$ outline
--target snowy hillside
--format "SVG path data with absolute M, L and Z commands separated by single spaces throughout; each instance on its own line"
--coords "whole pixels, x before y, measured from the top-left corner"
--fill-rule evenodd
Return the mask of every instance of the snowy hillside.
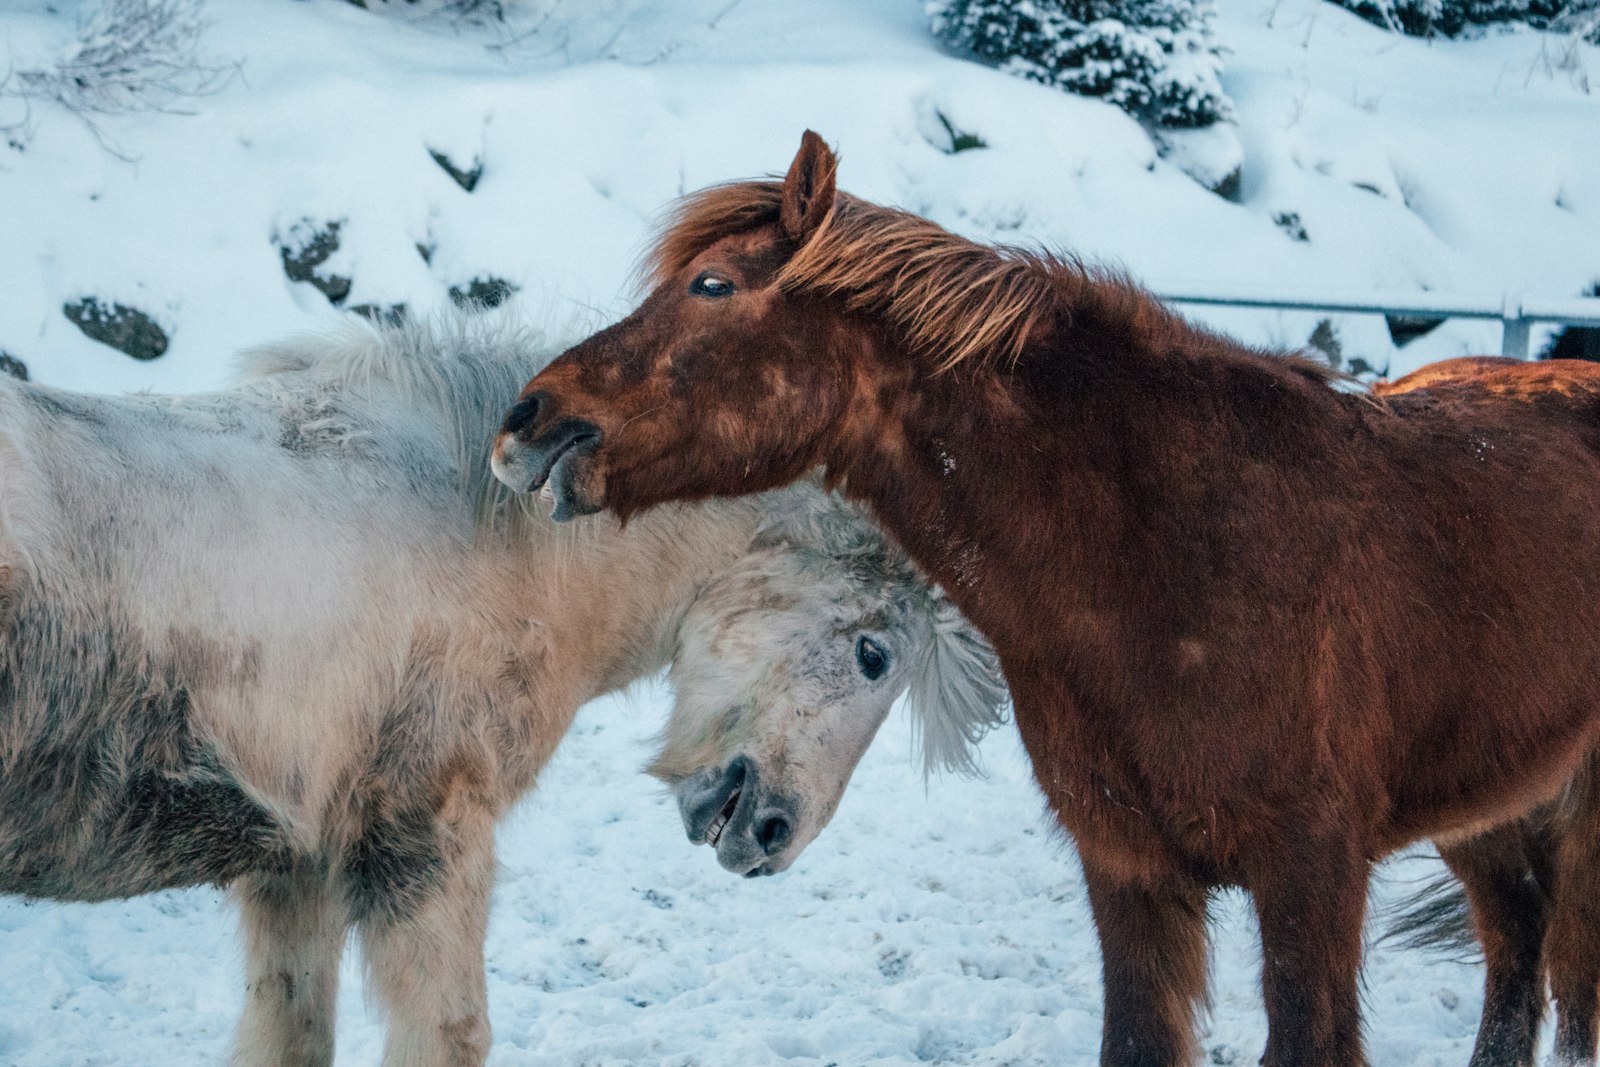
M 979 238 L 1058 246 L 1126 267 L 1155 288 L 1437 291 L 1570 297 L 1600 283 L 1600 50 L 1525 31 L 1447 42 L 1395 37 L 1322 0 L 1225 0 L 1218 26 L 1244 157 L 1237 203 L 1218 197 L 1161 157 L 1138 124 L 1113 108 L 1018 80 L 941 53 L 913 0 L 549 0 L 501 27 L 359 9 L 341 0 L 211 0 L 200 58 L 237 71 L 216 93 L 174 102 L 177 111 L 93 118 L 0 96 L 0 252 L 0 349 L 40 380 L 86 390 L 191 390 L 223 383 L 239 348 L 332 323 L 355 307 L 424 312 L 462 294 L 506 293 L 533 317 L 598 326 L 631 305 L 631 274 L 654 219 L 675 195 L 711 182 L 783 169 L 808 126 L 841 150 L 843 188 L 912 209 Z M 1099 959 L 1075 861 L 1051 831 L 1011 729 L 986 741 L 988 779 L 921 782 L 911 766 L 907 722 L 892 719 L 832 824 L 789 874 L 752 884 L 733 879 L 687 842 L 662 788 L 637 773 L 668 704 L 659 687 L 588 709 L 536 793 L 505 827 L 489 950 L 496 1065 L 1068 1064 L 1093 1062 L 1099 1038 Z M 244 995 L 232 916 L 221 893 L 190 891 L 95 907 L 0 902 L 0 1067 L 220 1062 Z M 1479 971 L 1378 947 L 1366 974 L 1370 1052 L 1379 1067 L 1466 1063 L 1479 1005 Z M 1214 1014 L 1202 1040 L 1214 1064 L 1254 1064 L 1264 1041 L 1253 927 L 1243 897 L 1223 897 L 1218 909 Z M 1497 349 L 1499 325 L 1453 321 L 1398 349 L 1380 317 L 1334 316 L 1343 353 L 1398 372 L 1440 357 Z M 45 68 L 69 50 L 88 1 L 9 0 L 0 11 L 6 70 Z M 163 331 L 165 352 L 142 362 L 88 337 L 63 311 L 87 301 L 139 309 Z M 382 1024 L 362 1006 L 356 960 L 346 962 L 339 1063 L 375 1063 Z M 1206 317 L 1253 342 L 1302 345 L 1321 315 L 1219 310 Z M 1437 866 L 1421 857 L 1387 867 L 1386 900 Z M 952 131 L 980 137 L 985 147 L 952 153 Z
M 1245 0 L 1225 5 L 1219 27 L 1245 155 L 1239 203 L 1224 201 L 1157 157 L 1142 129 L 1116 109 L 1033 85 L 940 53 L 914 0 L 675 0 L 609 0 L 528 5 L 548 15 L 505 30 L 365 11 L 338 0 L 229 0 L 211 5 L 199 57 L 239 71 L 220 93 L 175 103 L 193 115 L 148 114 L 84 122 L 46 103 L 33 106 L 23 147 L 0 150 L 0 347 L 50 381 L 97 389 L 185 389 L 221 380 L 237 347 L 321 324 L 337 313 L 317 287 L 287 280 L 283 257 L 336 223 L 338 248 L 314 272 L 350 280 L 342 305 L 425 310 L 477 281 L 509 281 L 533 307 L 600 321 L 629 306 L 631 269 L 652 221 L 673 196 L 706 183 L 782 169 L 808 125 L 842 151 L 844 188 L 908 207 L 977 237 L 1051 244 L 1126 266 L 1158 290 L 1217 283 L 1248 288 L 1435 290 L 1573 297 L 1600 281 L 1600 98 L 1584 90 L 1600 72 L 1594 50 L 1539 33 L 1494 34 L 1478 41 L 1435 42 L 1392 36 L 1321 0 Z M 1450 324 L 1396 353 L 1380 318 L 1337 320 L 1344 348 L 1395 368 L 1499 345 L 1497 324 Z M 61 309 L 87 296 L 144 310 L 171 337 L 168 352 L 145 366 L 85 337 Z M 11 0 L 1 23 L 11 68 L 46 66 L 69 48 L 80 3 Z M 1303 344 L 1318 316 L 1225 312 L 1214 318 L 1253 340 Z M 952 155 L 944 122 L 988 146 Z M 469 193 L 429 154 L 482 175 Z M 0 123 L 21 121 L 20 103 L 0 100 Z

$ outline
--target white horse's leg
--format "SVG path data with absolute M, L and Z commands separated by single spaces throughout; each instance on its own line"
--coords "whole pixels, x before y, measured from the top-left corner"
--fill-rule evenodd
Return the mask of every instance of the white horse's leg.
M 490 1040 L 484 969 L 484 943 L 494 869 L 492 816 L 477 809 L 450 817 L 441 842 L 442 864 L 436 880 L 398 912 L 378 907 L 359 924 L 371 991 L 379 1000 L 389 1020 L 383 1067 L 481 1067 L 488 1055 Z
M 324 870 L 302 869 L 289 872 L 246 875 L 233 886 L 240 902 L 247 949 L 247 993 L 245 1009 L 238 1028 L 232 1062 L 237 1067 L 328 1067 L 334 1056 L 334 1023 L 339 963 L 346 934 L 346 912 L 333 893 Z

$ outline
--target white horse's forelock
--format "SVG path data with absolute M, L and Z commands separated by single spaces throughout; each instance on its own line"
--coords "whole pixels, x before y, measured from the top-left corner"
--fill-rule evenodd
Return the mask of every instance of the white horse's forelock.
M 907 697 L 920 737 L 925 777 L 943 769 L 970 776 L 979 772 L 976 745 L 988 731 L 1008 721 L 1009 697 L 997 656 L 989 644 L 939 589 L 933 591 L 933 634 L 913 672 Z

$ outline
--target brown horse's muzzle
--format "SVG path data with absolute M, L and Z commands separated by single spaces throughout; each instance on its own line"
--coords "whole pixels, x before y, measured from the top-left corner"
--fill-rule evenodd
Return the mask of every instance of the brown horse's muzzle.
M 490 464 L 497 479 L 519 493 L 547 488 L 554 501 L 552 516 L 558 522 L 600 510 L 601 501 L 590 499 L 582 488 L 604 436 L 600 428 L 587 420 L 574 417 L 557 417 L 542 428 L 538 427 L 544 393 L 535 393 L 518 402 L 507 414 L 493 450 Z

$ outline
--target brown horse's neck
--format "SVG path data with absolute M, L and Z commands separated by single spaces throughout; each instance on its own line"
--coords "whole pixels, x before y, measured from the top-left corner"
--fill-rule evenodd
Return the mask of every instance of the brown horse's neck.
M 1173 556 L 1162 545 L 1180 534 L 1168 529 L 1180 499 L 1200 500 L 1208 478 L 1221 485 L 1238 470 L 1239 455 L 1285 457 L 1308 447 L 1294 439 L 1345 406 L 1313 373 L 1187 326 L 1154 304 L 1132 316 L 1105 313 L 1104 303 L 1058 315 L 1014 365 L 959 365 L 941 374 L 929 356 L 913 352 L 890 329 L 858 327 L 844 331 L 863 377 L 876 383 L 869 395 L 857 395 L 826 461 L 831 476 L 844 480 L 847 493 L 868 502 L 882 522 L 997 646 L 1043 657 L 1058 655 L 1079 622 L 1103 640 L 1110 624 L 1142 629 L 1178 610 L 1161 570 Z M 1050 587 L 1037 588 L 1040 561 L 1050 561 Z
M 1027 568 L 1011 566 L 1015 554 L 1032 535 L 1015 527 L 1030 508 L 1024 498 L 1073 477 L 1069 471 L 1045 469 L 1057 449 L 1018 448 L 1041 434 L 1021 384 L 1007 373 L 959 368 L 941 373 L 901 345 L 891 331 L 861 330 L 844 340 L 874 388 L 855 397 L 826 461 L 829 477 L 841 480 L 846 494 L 867 502 L 882 523 L 981 629 L 1012 647 L 1009 612 L 1002 606 L 1028 594 L 1019 587 Z

